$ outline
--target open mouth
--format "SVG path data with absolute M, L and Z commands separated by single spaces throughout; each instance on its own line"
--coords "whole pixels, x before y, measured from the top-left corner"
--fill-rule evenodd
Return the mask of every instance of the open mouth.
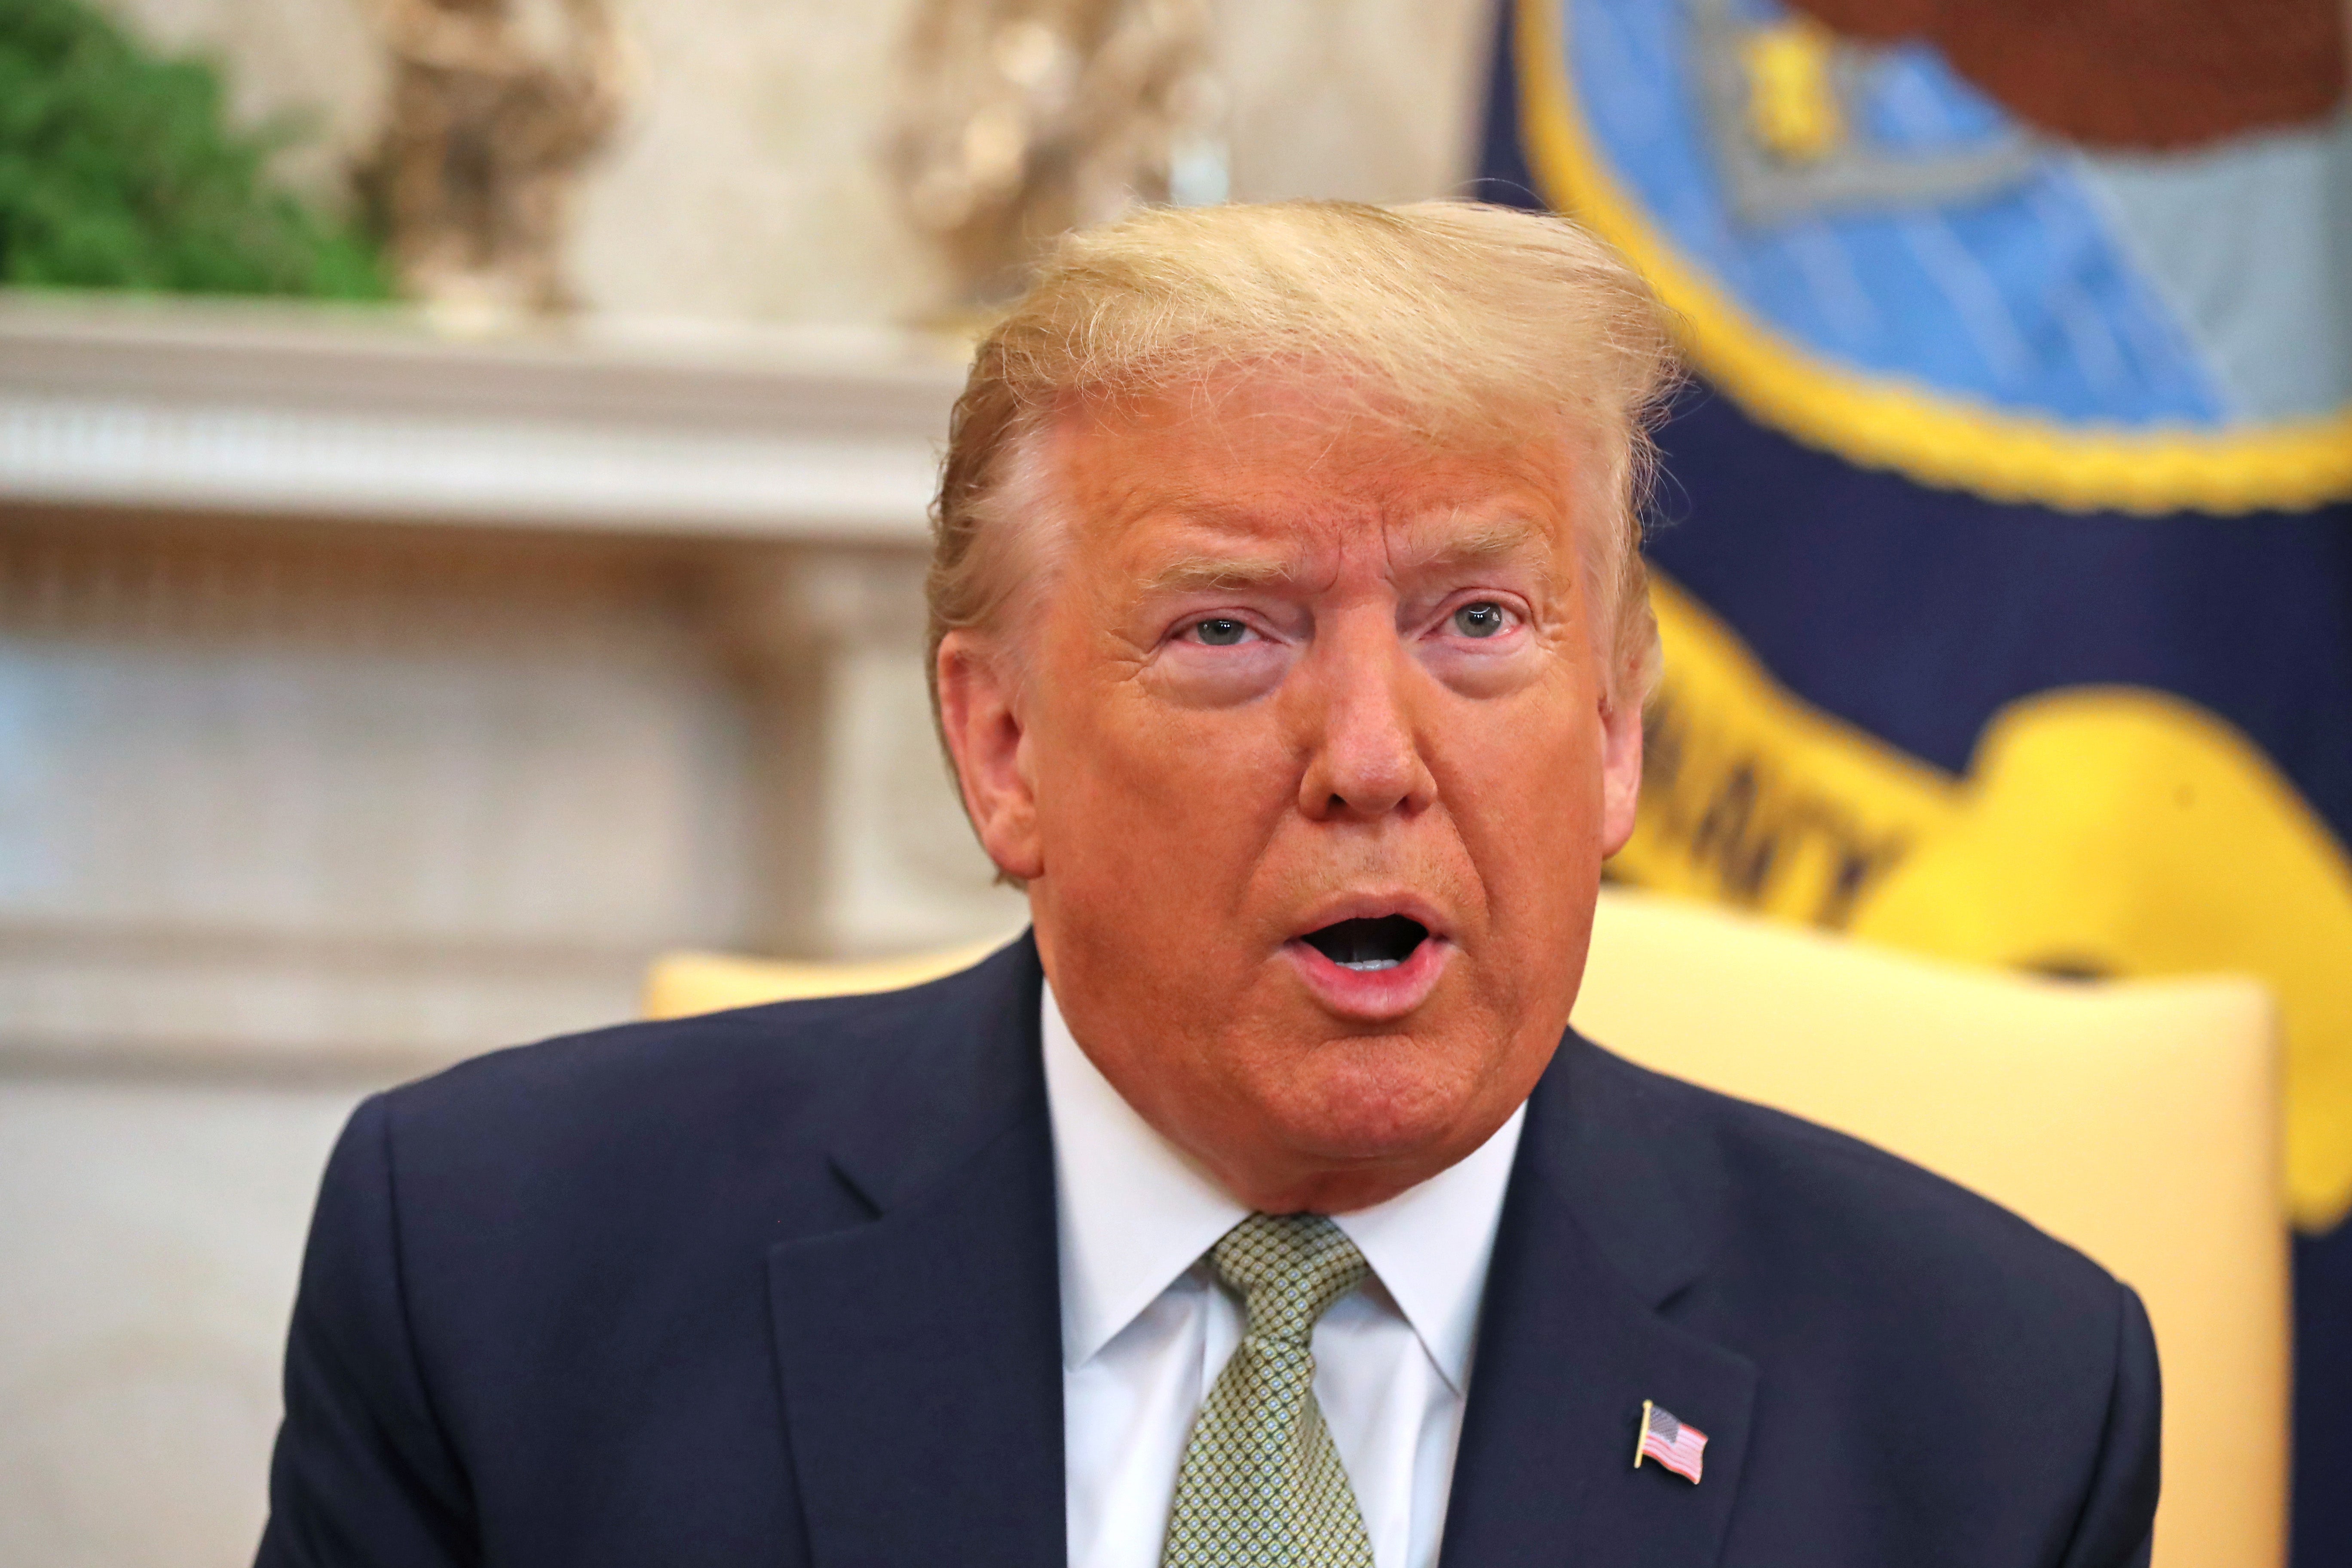
M 1421 923 L 1402 916 L 1347 919 L 1307 933 L 1301 939 L 1339 966 L 1361 973 L 1392 969 L 1404 963 L 1430 933 Z

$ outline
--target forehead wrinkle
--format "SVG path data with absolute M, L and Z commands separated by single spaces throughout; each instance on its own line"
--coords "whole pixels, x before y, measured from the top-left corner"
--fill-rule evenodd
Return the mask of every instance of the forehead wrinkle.
M 1164 561 L 1151 563 L 1148 555 L 1135 589 L 1145 595 L 1265 587 L 1298 579 L 1302 574 L 1300 526 L 1297 520 L 1274 516 L 1253 502 L 1226 496 L 1205 494 L 1188 487 L 1189 493 L 1164 499 L 1150 511 L 1170 516 L 1180 527 L 1175 543 L 1192 542 L 1192 548 Z
M 1528 519 L 1514 515 L 1486 521 L 1417 548 L 1408 538 L 1401 544 L 1393 531 L 1386 531 L 1385 551 L 1392 575 L 1478 565 L 1517 555 L 1532 556 L 1535 571 L 1548 587 L 1553 581 L 1549 550 L 1535 548 L 1549 542 L 1548 531 Z M 1293 559 L 1257 555 L 1228 555 L 1202 552 L 1178 557 L 1156 566 L 1138 587 L 1146 595 L 1255 589 L 1297 581 L 1302 575 L 1301 563 Z

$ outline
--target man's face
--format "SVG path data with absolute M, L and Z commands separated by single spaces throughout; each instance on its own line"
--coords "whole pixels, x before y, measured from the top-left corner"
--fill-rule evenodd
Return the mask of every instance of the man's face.
M 1443 449 L 1324 407 L 1306 389 L 1236 382 L 1061 420 L 1046 449 L 1068 526 L 1049 594 L 1025 628 L 1025 673 L 982 637 L 958 633 L 941 649 L 942 710 L 975 819 L 998 865 L 1027 880 L 1039 946 L 1064 1014 L 1097 1066 L 1145 1118 L 1255 1207 L 1343 1210 L 1377 1201 L 1449 1165 L 1482 1142 L 1528 1095 L 1556 1046 L 1581 977 L 1601 862 L 1630 832 L 1640 767 L 1639 717 L 1612 709 L 1570 510 L 1581 486 L 1568 440 L 1508 438 Z

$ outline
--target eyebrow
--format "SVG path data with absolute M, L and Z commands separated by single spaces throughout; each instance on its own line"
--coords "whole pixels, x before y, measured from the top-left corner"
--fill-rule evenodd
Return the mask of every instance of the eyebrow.
M 1261 587 L 1288 579 L 1293 574 L 1291 563 L 1275 559 L 1198 555 L 1181 558 L 1164 564 L 1144 582 L 1143 590 L 1147 596 L 1207 591 L 1226 591 Z
M 1546 531 L 1529 520 L 1510 515 L 1471 528 L 1425 552 L 1408 552 L 1404 563 L 1414 567 L 1474 564 L 1517 553 L 1547 541 Z
M 1141 584 L 1141 592 L 1148 596 L 1254 589 L 1286 581 L 1296 575 L 1294 563 L 1272 557 L 1238 557 L 1201 554 L 1178 558 L 1161 566 Z M 1507 516 L 1467 530 L 1427 552 L 1406 552 L 1400 564 L 1412 570 L 1475 565 L 1522 552 L 1547 538 L 1544 529 L 1526 519 Z M 1539 563 L 1537 569 L 1548 583 L 1550 575 L 1548 565 Z

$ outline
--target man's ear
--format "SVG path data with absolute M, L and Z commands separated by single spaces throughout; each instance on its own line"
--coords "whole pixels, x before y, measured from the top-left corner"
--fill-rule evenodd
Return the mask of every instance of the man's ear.
M 1037 833 L 1034 785 L 1028 735 L 1019 709 L 1017 682 L 1001 647 L 971 631 L 950 631 L 940 644 L 936 668 L 942 730 L 954 763 L 965 806 L 985 851 L 1003 874 L 1026 881 L 1044 871 Z
M 1605 696 L 1601 710 L 1602 731 L 1602 779 L 1601 851 L 1604 858 L 1622 849 L 1633 833 L 1640 793 L 1643 753 L 1643 710 L 1639 701 Z

